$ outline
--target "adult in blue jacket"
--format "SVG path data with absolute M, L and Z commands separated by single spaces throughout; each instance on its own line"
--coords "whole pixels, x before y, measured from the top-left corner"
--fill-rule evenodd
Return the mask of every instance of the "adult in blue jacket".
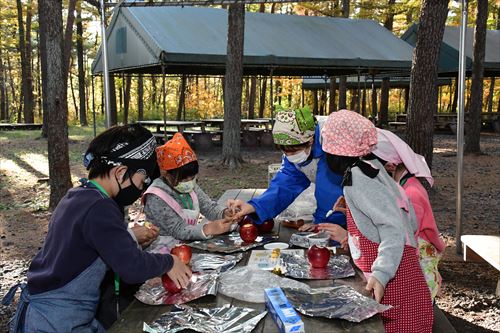
M 251 213 L 258 224 L 275 217 L 289 206 L 311 183 L 315 183 L 315 196 L 317 203 L 317 209 L 313 215 L 315 224 L 326 222 L 334 223 L 342 226 L 346 224 L 345 216 L 338 211 L 327 217 L 327 213 L 331 210 L 337 200 L 342 194 L 342 176 L 330 172 L 321 145 L 320 129 L 324 120 L 320 119 L 318 123 L 308 109 L 301 109 L 293 111 L 281 111 L 276 114 L 275 123 L 273 130 L 273 140 L 276 145 L 283 153 L 282 166 L 271 182 L 269 187 L 261 196 L 254 198 L 247 203 L 240 200 L 228 200 L 228 207 L 236 212 L 235 218 L 240 218 Z

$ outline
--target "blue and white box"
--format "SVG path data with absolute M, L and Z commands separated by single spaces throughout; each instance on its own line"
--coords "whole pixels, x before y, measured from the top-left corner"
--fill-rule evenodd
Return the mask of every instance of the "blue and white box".
M 285 295 L 281 288 L 277 287 L 275 288 L 269 288 L 265 289 L 265 294 L 266 306 L 273 319 L 277 324 L 280 333 L 305 333 L 304 323 L 302 321 L 300 317 L 291 305 Z

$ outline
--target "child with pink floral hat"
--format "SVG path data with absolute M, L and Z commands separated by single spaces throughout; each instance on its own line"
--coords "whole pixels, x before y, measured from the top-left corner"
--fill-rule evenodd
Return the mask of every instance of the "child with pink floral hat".
M 373 292 L 375 299 L 380 303 L 394 306 L 381 315 L 387 333 L 421 333 L 432 332 L 433 308 L 430 292 L 421 269 L 416 251 L 417 244 L 414 236 L 417 226 L 415 214 L 407 196 L 388 174 L 382 165 L 372 153 L 377 143 L 377 130 L 369 120 L 354 112 L 346 110 L 341 110 L 330 114 L 321 132 L 323 148 L 327 155 L 326 160 L 331 171 L 344 176 L 343 191 L 346 203 L 348 242 L 351 255 L 355 263 L 364 274 L 367 280 L 366 289 Z

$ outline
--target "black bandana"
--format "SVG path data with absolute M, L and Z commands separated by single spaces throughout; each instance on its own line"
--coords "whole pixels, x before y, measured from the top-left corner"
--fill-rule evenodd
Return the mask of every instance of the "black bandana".
M 342 183 L 342 186 L 352 186 L 352 174 L 351 169 L 355 167 L 359 167 L 363 173 L 367 176 L 371 178 L 375 178 L 378 174 L 379 170 L 374 168 L 369 164 L 364 161 L 358 157 L 341 156 L 327 153 L 326 156 L 327 165 L 329 166 L 330 170 L 336 173 L 344 176 Z

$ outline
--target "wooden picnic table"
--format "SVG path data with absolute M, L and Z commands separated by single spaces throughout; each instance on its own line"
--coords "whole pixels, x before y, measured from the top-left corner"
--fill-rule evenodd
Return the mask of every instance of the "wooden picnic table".
M 162 120 L 147 120 L 143 121 L 136 122 L 144 126 L 156 126 L 156 133 L 163 133 L 162 127 L 167 126 L 176 127 L 178 132 L 183 133 L 186 128 L 199 127 L 201 128 L 201 132 L 205 132 L 205 124 L 201 121 L 176 121 L 168 120 L 165 122 Z
M 245 131 L 251 131 L 250 127 L 255 127 L 264 126 L 266 132 L 270 132 L 270 120 L 264 119 L 241 119 L 241 129 Z M 204 122 L 206 126 L 213 126 L 220 127 L 218 128 L 223 131 L 224 119 L 206 119 L 202 121 Z
M 368 332 L 372 333 L 385 332 L 381 317 L 377 315 L 360 323 L 354 323 L 343 320 L 309 317 L 304 315 L 300 315 L 305 325 L 305 331 L 317 333 L 337 333 L 344 332 L 357 333 Z M 144 304 L 135 299 L 122 314 L 120 319 L 107 331 L 111 333 L 137 333 L 142 332 L 143 322 L 151 322 L 159 318 L 162 314 L 171 310 L 171 305 L 152 306 Z M 227 303 L 234 306 L 247 307 L 265 311 L 265 304 L 245 302 L 219 294 L 215 296 L 209 295 L 186 304 L 190 306 L 201 307 L 220 307 Z M 356 277 L 334 280 L 301 280 L 312 287 L 325 287 L 340 284 L 349 285 L 358 291 L 366 295 L 364 288 L 366 283 L 360 271 L 356 269 Z M 265 189 L 235 189 L 226 191 L 219 199 L 219 203 L 224 205 L 228 199 L 240 199 L 246 201 L 263 193 Z M 256 327 L 253 332 L 268 333 L 279 332 L 276 324 L 268 313 Z M 279 235 L 279 241 L 288 243 L 291 236 L 295 230 L 283 227 L 280 223 L 276 223 L 273 232 Z M 237 266 L 243 266 L 247 264 L 251 251 L 247 251 Z M 199 251 L 193 248 L 194 253 Z
M 0 130 L 41 130 L 43 126 L 43 124 L 28 123 L 20 123 L 22 124 L 14 123 L 0 123 Z

